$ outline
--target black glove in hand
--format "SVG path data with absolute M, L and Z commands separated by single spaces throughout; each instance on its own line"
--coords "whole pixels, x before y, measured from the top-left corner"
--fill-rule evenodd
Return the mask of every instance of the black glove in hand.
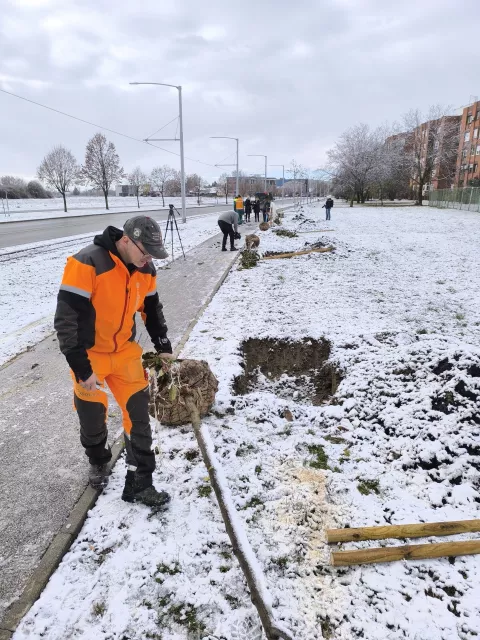
M 241 238 L 241 234 L 239 232 L 235 232 L 234 234 L 234 238 L 237 240 L 239 240 Z
M 158 354 L 159 353 L 167 353 L 172 354 L 173 352 L 172 346 L 170 340 L 166 337 L 164 338 L 159 338 L 157 342 L 155 344 L 155 348 Z

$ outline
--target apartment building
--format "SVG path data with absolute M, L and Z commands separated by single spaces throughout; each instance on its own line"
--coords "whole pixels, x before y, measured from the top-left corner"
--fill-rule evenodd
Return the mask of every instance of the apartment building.
M 456 169 L 456 186 L 461 187 L 468 186 L 471 180 L 475 179 L 480 180 L 480 101 L 477 101 L 463 109 L 460 127 L 460 136 Z
M 239 177 L 239 188 L 241 195 L 245 195 L 249 194 L 252 195 L 256 192 L 264 192 L 265 179 L 264 177 L 258 175 L 254 176 L 243 176 Z M 271 192 L 275 193 L 277 178 L 267 178 L 267 192 Z M 228 190 L 230 194 L 234 193 L 236 188 L 236 177 L 228 177 Z

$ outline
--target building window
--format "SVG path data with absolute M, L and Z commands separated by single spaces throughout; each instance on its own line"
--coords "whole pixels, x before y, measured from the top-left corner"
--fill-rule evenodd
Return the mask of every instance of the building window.
M 471 162 L 468 167 L 468 172 L 471 173 L 473 172 L 473 165 Z
M 477 145 L 475 155 L 480 155 L 480 145 Z
M 478 163 L 474 163 L 473 168 L 473 172 L 476 173 L 478 169 Z
M 473 114 L 471 113 L 469 113 L 467 117 L 467 121 L 465 122 L 470 125 L 473 120 Z
M 465 159 L 467 155 L 467 150 L 466 148 L 462 150 L 462 159 Z
M 469 142 L 470 140 L 470 131 L 466 132 L 465 131 L 464 138 L 464 142 Z
M 473 136 L 474 138 L 478 138 L 479 130 L 478 126 L 477 128 L 474 129 Z

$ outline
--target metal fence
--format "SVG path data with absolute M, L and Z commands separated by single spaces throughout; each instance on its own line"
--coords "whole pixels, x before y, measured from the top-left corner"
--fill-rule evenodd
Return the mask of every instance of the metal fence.
M 435 190 L 431 191 L 429 195 L 429 206 L 444 208 L 452 208 L 480 212 L 480 187 L 464 187 L 462 188 Z

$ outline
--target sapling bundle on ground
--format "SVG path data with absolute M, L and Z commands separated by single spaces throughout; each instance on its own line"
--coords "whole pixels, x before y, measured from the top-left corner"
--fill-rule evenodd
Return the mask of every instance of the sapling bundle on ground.
M 268 230 L 270 227 L 268 223 L 267 222 L 263 222 L 259 224 L 259 229 L 262 231 L 268 231 Z
M 284 237 L 294 238 L 297 237 L 297 233 L 295 231 L 289 230 L 285 228 L 280 228 L 282 229 L 277 229 L 273 231 L 277 236 Z
M 245 269 L 248 269 L 256 266 L 260 258 L 259 254 L 256 251 L 244 249 L 241 253 L 240 259 L 241 267 Z

